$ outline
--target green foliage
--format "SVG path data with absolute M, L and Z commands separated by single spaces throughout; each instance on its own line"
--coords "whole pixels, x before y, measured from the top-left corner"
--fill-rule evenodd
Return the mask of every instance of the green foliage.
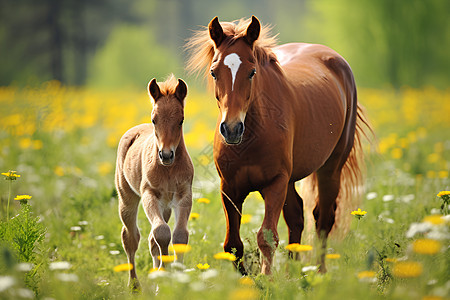
M 170 74 L 178 70 L 179 64 L 176 57 L 170 50 L 165 48 L 154 39 L 152 32 L 144 28 L 127 25 L 123 25 L 115 28 L 108 39 L 103 48 L 98 51 L 94 58 L 90 67 L 88 83 L 91 85 L 103 87 L 116 87 L 133 86 L 144 87 L 153 76 L 162 80 Z
M 371 87 L 391 85 L 397 88 L 406 85 L 416 87 L 431 85 L 445 88 L 450 79 L 448 70 L 450 66 L 447 50 L 450 46 L 449 29 L 446 12 L 450 11 L 450 2 L 443 0 L 426 1 L 418 0 L 401 0 L 397 1 L 383 0 L 376 1 L 366 0 L 359 1 L 345 0 L 338 1 L 328 0 L 308 1 L 308 5 L 312 13 L 307 16 L 306 22 L 308 29 L 310 40 L 328 45 L 335 49 L 347 59 L 354 70 L 356 79 L 359 85 Z
M 15 252 L 20 262 L 35 262 L 36 253 L 35 252 L 36 247 L 42 242 L 45 236 L 46 229 L 42 224 L 39 217 L 35 217 L 29 204 L 21 204 L 21 210 L 16 216 L 5 222 L 0 222 L 0 242 L 11 247 Z

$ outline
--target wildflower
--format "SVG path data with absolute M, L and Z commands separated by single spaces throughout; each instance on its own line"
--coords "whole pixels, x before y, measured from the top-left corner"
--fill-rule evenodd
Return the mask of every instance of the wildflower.
M 436 296 L 430 295 L 429 296 L 425 296 L 421 299 L 424 300 L 444 300 L 444 298 L 440 296 Z
M 26 263 L 22 262 L 24 263 L 20 263 L 16 265 L 16 270 L 19 271 L 24 272 L 28 272 L 32 270 L 34 266 L 34 264 L 30 263 Z
M 7 176 L 5 178 L 5 180 L 16 180 L 16 179 L 21 177 L 21 175 L 15 173 L 17 172 L 15 171 L 9 170 L 11 171 L 9 171 L 5 173 L 1 173 L 1 175 Z
M 15 278 L 14 278 L 10 276 L 0 276 L 0 292 L 2 292 L 8 289 L 14 285 L 16 281 Z
M 361 211 L 361 210 L 359 207 L 358 210 L 354 211 L 351 212 L 351 214 L 358 218 L 358 220 L 362 218 L 362 216 L 363 218 L 366 213 L 367 215 L 367 212 L 365 211 Z
M 224 260 L 235 261 L 236 259 L 235 255 L 231 253 L 225 252 L 219 252 L 221 253 L 216 253 L 213 257 L 216 259 L 220 260 Z
M 120 251 L 118 250 L 112 250 L 108 252 L 112 255 L 119 255 L 120 253 Z
M 164 272 L 166 270 L 162 267 L 158 268 L 153 268 L 149 270 L 149 273 L 152 273 L 160 271 L 160 272 Z
M 394 159 L 400 159 L 403 155 L 403 150 L 400 148 L 395 148 L 393 149 L 392 149 L 391 153 L 391 157 Z
M 395 258 L 386 258 L 385 260 L 386 262 L 395 263 L 397 262 L 397 259 Z
M 442 197 L 448 195 L 450 196 L 450 191 L 442 191 L 437 194 L 438 197 Z
M 252 288 L 249 288 L 245 287 L 247 288 L 242 288 L 234 290 L 229 297 L 229 299 L 238 300 L 244 300 L 258 299 L 259 297 L 259 293 L 256 289 Z
M 385 202 L 389 202 L 393 200 L 394 200 L 394 195 L 388 194 L 389 195 L 384 195 L 382 198 L 383 201 Z
M 445 221 L 442 215 L 429 215 L 431 216 L 426 216 L 423 220 L 424 223 L 430 223 L 432 225 L 440 225 L 445 223 Z
M 160 255 L 162 256 L 158 256 L 158 259 L 164 263 L 169 263 L 174 262 L 177 258 L 177 256 L 175 255 Z
M 169 251 L 173 251 L 180 254 L 188 252 L 191 250 L 191 246 L 186 244 L 174 244 L 169 246 Z
M 210 268 L 210 265 L 207 263 L 203 264 L 199 263 L 198 265 L 197 263 L 197 268 L 201 270 L 206 270 Z
M 255 284 L 253 280 L 249 277 L 247 276 L 245 276 L 241 278 L 240 277 L 239 282 L 240 284 L 246 286 L 254 286 Z
M 302 272 L 305 273 L 311 271 L 315 272 L 316 271 L 318 270 L 318 266 L 306 266 L 302 268 Z
M 367 194 L 366 197 L 367 200 L 371 200 L 376 198 L 378 196 L 376 192 L 371 192 Z
M 198 213 L 192 212 L 190 215 L 189 220 L 195 220 L 199 218 L 200 216 L 200 214 Z
M 414 241 L 412 247 L 413 245 L 413 251 L 420 254 L 426 254 L 430 255 L 435 254 L 439 252 L 441 248 L 441 243 L 438 241 L 431 239 L 419 239 L 415 241 Z
M 133 269 L 133 265 L 130 263 L 124 263 L 126 264 L 121 264 L 114 267 L 113 270 L 115 272 L 129 271 Z
M 32 196 L 28 195 L 18 195 L 13 199 L 16 200 L 20 200 L 18 201 L 23 200 L 28 200 L 32 198 Z
M 79 280 L 78 276 L 75 274 L 60 273 L 55 276 L 61 281 L 66 282 L 78 282 Z
M 357 276 L 360 281 L 369 282 L 376 282 L 376 273 L 373 271 L 362 271 L 357 274 Z
M 294 252 L 301 252 L 310 251 L 314 248 L 310 245 L 302 245 L 298 243 L 293 243 L 286 246 L 285 249 Z
M 402 261 L 394 264 L 394 266 L 392 270 L 394 276 L 401 278 L 412 278 L 417 277 L 421 275 L 423 271 L 423 266 L 421 263 L 412 261 Z
M 54 169 L 54 173 L 58 176 L 60 177 L 64 176 L 65 172 L 64 168 L 60 166 L 56 166 Z
M 196 201 L 199 203 L 209 204 L 210 202 L 210 200 L 206 198 L 200 198 Z
M 151 279 L 155 279 L 165 277 L 168 275 L 168 271 L 167 273 L 164 268 L 152 268 L 149 273 L 148 278 Z
M 71 268 L 72 266 L 69 262 L 65 261 L 61 261 L 57 262 L 51 262 L 49 266 L 49 269 L 52 270 L 66 270 Z
M 246 224 L 250 222 L 252 217 L 252 215 L 248 214 L 243 214 L 241 218 L 241 222 L 242 224 Z
M 338 259 L 342 256 L 339 254 L 326 254 L 326 258 L 329 259 Z

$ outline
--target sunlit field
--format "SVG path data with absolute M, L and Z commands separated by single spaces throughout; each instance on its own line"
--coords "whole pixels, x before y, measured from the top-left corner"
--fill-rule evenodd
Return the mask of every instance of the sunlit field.
M 256 233 L 261 224 L 264 212 L 263 199 L 255 192 L 246 199 L 241 235 L 245 246 L 245 263 L 252 274 L 245 278 L 234 270 L 231 262 L 213 255 L 223 251 L 222 245 L 225 234 L 225 219 L 219 194 L 218 178 L 212 159 L 212 140 L 218 111 L 213 97 L 201 91 L 189 90 L 185 111 L 184 137 L 195 166 L 192 214 L 188 225 L 191 250 L 185 254 L 183 263 L 167 264 L 165 270 L 153 271 L 147 238 L 151 228 L 142 210 L 138 213 L 141 240 L 136 259 L 136 270 L 142 286 L 141 294 L 132 295 L 127 287 L 127 260 L 121 244 L 120 234 L 122 226 L 117 211 L 117 197 L 114 186 L 114 174 L 117 144 L 123 133 L 137 124 L 150 122 L 151 104 L 145 90 L 113 90 L 105 91 L 65 87 L 50 81 L 39 88 L 0 87 L 0 170 L 3 174 L 0 183 L 0 299 L 30 298 L 53 299 L 149 298 L 156 295 L 162 299 L 385 299 L 447 299 L 450 294 L 450 266 L 449 243 L 450 237 L 449 196 L 439 192 L 450 190 L 450 92 L 429 88 L 418 90 L 413 89 L 359 90 L 359 100 L 365 107 L 376 136 L 371 143 L 366 142 L 367 179 L 361 204 L 348 211 L 349 215 L 358 208 L 368 213 L 354 216 L 349 233 L 342 239 L 330 239 L 327 258 L 328 274 L 318 274 L 316 263 L 316 241 L 310 225 L 304 234 L 305 241 L 312 249 L 298 247 L 300 261 L 287 259 L 287 229 L 282 217 L 279 223 L 280 244 L 277 250 L 272 277 L 260 275 Z M 13 200 L 19 195 L 30 195 L 31 199 Z

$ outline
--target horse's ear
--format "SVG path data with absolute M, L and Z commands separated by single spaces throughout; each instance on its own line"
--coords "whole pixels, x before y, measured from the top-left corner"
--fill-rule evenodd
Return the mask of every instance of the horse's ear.
M 184 102 L 184 100 L 187 94 L 187 86 L 185 82 L 181 79 L 178 79 L 178 84 L 175 91 L 175 95 L 179 101 L 183 104 Z
M 217 48 L 220 45 L 224 38 L 224 35 L 223 30 L 218 20 L 218 18 L 217 16 L 211 20 L 208 26 L 209 30 L 209 33 L 211 38 L 214 42 Z
M 254 16 L 252 16 L 252 20 L 250 24 L 247 29 L 245 37 L 246 40 L 250 46 L 253 46 L 253 44 L 258 38 L 260 33 L 261 27 L 259 20 Z
M 153 99 L 156 102 L 159 97 L 160 99 L 161 93 L 161 92 L 156 80 L 156 78 L 154 78 L 149 82 L 148 87 L 148 92 L 149 94 Z

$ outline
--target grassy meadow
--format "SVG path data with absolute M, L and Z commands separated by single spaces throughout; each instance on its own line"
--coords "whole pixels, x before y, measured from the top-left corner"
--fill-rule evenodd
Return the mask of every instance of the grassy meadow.
M 211 143 L 218 111 L 213 97 L 195 89 L 189 90 L 185 111 L 184 137 L 195 166 L 193 211 L 189 225 L 191 250 L 184 255 L 184 265 L 171 264 L 163 271 L 152 271 L 152 262 L 147 243 L 150 226 L 141 208 L 138 214 L 141 240 L 136 259 L 137 273 L 142 285 L 142 293 L 133 296 L 127 288 L 128 273 L 116 267 L 128 262 L 120 240 L 121 227 L 113 178 L 118 140 L 126 130 L 139 123 L 150 122 L 151 105 L 145 90 L 95 90 L 62 86 L 55 82 L 48 82 L 37 88 L 0 87 L 0 171 L 5 173 L 0 182 L 0 299 L 36 298 L 41 299 L 124 299 L 128 298 L 197 299 L 449 299 L 450 291 L 450 219 L 448 213 L 449 196 L 436 194 L 450 190 L 450 90 L 443 91 L 432 88 L 412 89 L 359 90 L 359 101 L 364 105 L 376 135 L 375 147 L 366 143 L 367 177 L 364 195 L 359 207 L 368 213 L 359 219 L 355 216 L 348 234 L 342 239 L 330 239 L 327 257 L 328 274 L 317 273 L 315 250 L 316 242 L 310 225 L 303 235 L 314 250 L 301 252 L 299 261 L 287 260 L 287 230 L 282 217 L 279 223 L 280 244 L 276 253 L 273 276 L 258 275 L 259 261 L 255 236 L 264 215 L 264 206 L 260 194 L 253 193 L 246 199 L 241 235 L 245 245 L 245 262 L 253 274 L 242 278 L 228 261 L 213 258 L 215 254 L 221 252 L 225 233 L 225 220 L 218 189 L 218 176 L 213 165 Z M 19 195 L 30 195 L 31 199 L 13 200 Z M 7 173 L 13 169 L 19 177 Z

